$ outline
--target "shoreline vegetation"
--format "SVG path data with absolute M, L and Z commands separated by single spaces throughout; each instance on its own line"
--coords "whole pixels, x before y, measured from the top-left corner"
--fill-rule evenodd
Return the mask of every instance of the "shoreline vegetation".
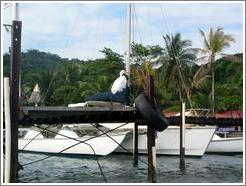
M 153 74 L 155 81 L 155 96 L 158 104 L 164 111 L 179 111 L 179 101 L 182 97 L 188 108 L 191 102 L 194 108 L 212 108 L 211 95 L 211 65 L 213 66 L 215 77 L 215 112 L 221 112 L 231 110 L 241 110 L 243 107 L 243 53 L 238 53 L 227 57 L 225 56 L 213 61 L 213 64 L 206 63 L 202 65 L 197 65 L 194 61 L 198 59 L 196 53 L 191 48 L 191 42 L 188 40 L 182 40 L 180 33 L 173 36 L 163 36 L 165 46 L 163 49 L 160 45 L 147 46 L 137 43 L 132 43 L 131 58 L 132 58 L 131 71 L 131 93 L 130 100 L 133 101 L 136 96 L 143 91 L 143 81 L 147 74 Z M 34 86 L 37 82 L 41 91 L 41 101 L 38 105 L 55 106 L 66 106 L 71 103 L 84 102 L 85 97 L 100 92 L 109 90 L 113 82 L 118 76 L 119 72 L 124 68 L 123 56 L 115 52 L 111 49 L 106 47 L 101 51 L 104 55 L 103 58 L 87 60 L 61 58 L 59 55 L 32 49 L 22 52 L 21 57 L 22 102 L 21 105 L 31 105 L 27 101 L 31 94 Z M 6 52 L 3 57 L 3 73 L 8 78 L 10 70 L 10 55 Z M 177 61 L 173 59 L 179 55 L 180 69 L 186 80 L 181 82 L 178 72 Z M 173 44 L 175 42 L 176 50 L 173 56 L 169 46 Z M 197 77 L 200 81 L 194 81 Z M 202 73 L 197 73 L 203 69 Z M 185 83 L 185 86 L 180 85 Z

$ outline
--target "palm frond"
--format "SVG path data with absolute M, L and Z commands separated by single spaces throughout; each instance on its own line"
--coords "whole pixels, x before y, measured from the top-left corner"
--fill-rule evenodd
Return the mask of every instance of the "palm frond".
M 208 40 L 207 39 L 205 34 L 204 31 L 203 32 L 200 28 L 199 31 L 203 39 L 204 45 L 206 49 L 210 49 L 210 45 Z
M 195 74 L 193 78 L 192 85 L 192 87 L 199 88 L 201 88 L 202 85 L 206 79 L 210 77 L 210 68 L 206 65 L 201 65 L 200 67 Z
M 194 62 L 199 65 L 208 63 L 209 61 L 209 56 L 205 55 L 207 56 L 204 56 L 197 58 Z

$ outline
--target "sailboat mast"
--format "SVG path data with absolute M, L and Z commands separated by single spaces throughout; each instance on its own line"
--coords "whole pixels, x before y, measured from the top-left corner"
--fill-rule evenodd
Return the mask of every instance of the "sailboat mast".
M 130 2 L 128 5 L 127 3 L 127 27 L 126 34 L 127 32 L 126 45 L 126 64 L 125 68 L 129 78 L 128 81 L 128 85 L 130 85 L 130 58 L 131 42 L 131 10 L 132 6 Z

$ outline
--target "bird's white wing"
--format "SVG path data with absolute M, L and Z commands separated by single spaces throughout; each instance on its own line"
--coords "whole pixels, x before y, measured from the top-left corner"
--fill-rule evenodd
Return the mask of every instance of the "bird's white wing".
M 125 87 L 126 89 L 127 81 L 127 80 L 125 76 L 121 76 L 117 78 L 114 82 L 112 86 L 111 91 L 114 95 L 115 94 L 119 91 L 119 92 L 123 90 Z

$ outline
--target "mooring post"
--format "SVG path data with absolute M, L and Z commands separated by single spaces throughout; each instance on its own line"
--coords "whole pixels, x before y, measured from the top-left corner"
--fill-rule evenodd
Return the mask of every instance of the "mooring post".
M 9 84 L 9 78 L 4 78 L 4 105 L 5 123 L 5 162 L 4 177 L 4 181 L 5 183 L 9 183 L 10 182 L 11 158 L 10 160 L 11 152 L 11 128 L 10 111 L 10 100 L 9 93 L 10 95 Z
M 155 183 L 157 182 L 156 177 L 156 158 L 155 139 L 155 130 L 152 126 L 148 124 L 147 127 L 147 140 L 148 158 L 148 181 L 151 182 Z M 145 94 L 149 102 L 154 109 L 155 104 L 154 101 L 154 80 L 153 76 L 149 75 L 147 78 L 145 90 Z
M 180 127 L 180 167 L 181 171 L 185 170 L 185 104 L 184 102 L 180 102 L 180 114 L 181 112 L 180 116 L 181 118 Z
M 20 72 L 21 50 L 21 32 L 22 22 L 20 21 L 15 21 L 15 19 L 12 23 L 11 44 L 11 49 L 10 70 L 10 106 L 11 128 L 11 159 L 10 182 L 12 183 L 16 182 L 17 174 L 18 151 L 18 127 L 19 105 L 19 76 Z
M 133 132 L 133 165 L 136 166 L 137 166 L 138 162 L 138 123 L 136 122 L 134 123 Z

